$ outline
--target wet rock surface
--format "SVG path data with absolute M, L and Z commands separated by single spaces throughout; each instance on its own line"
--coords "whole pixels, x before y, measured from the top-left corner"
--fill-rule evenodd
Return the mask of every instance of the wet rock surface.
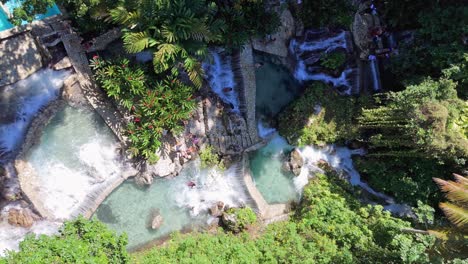
M 219 201 L 210 208 L 210 215 L 214 217 L 218 217 L 222 216 L 223 212 L 225 208 L 225 206 L 223 202 L 221 201 Z
M 287 161 L 284 162 L 283 166 L 283 170 L 292 172 L 295 176 L 299 176 L 301 172 L 301 170 L 304 165 L 304 161 L 298 149 L 293 149 L 295 150 L 292 150 Z
M 159 209 L 153 209 L 150 214 L 150 218 L 151 220 L 150 225 L 151 229 L 156 230 L 160 228 L 164 222 L 164 220 L 160 213 Z
M 229 230 L 236 233 L 241 231 L 236 217 L 234 213 L 228 214 L 230 213 L 223 212 L 221 218 L 222 224 Z
M 296 28 L 294 19 L 291 13 L 288 9 L 281 10 L 280 17 L 281 25 L 275 34 L 273 34 L 265 39 L 258 39 L 253 41 L 252 44 L 253 48 L 260 51 L 275 55 L 282 57 L 288 57 L 288 49 L 287 44 L 289 39 L 296 34 Z
M 32 226 L 34 222 L 35 221 L 40 219 L 40 217 L 35 214 L 28 208 L 20 208 L 22 209 L 11 208 L 8 212 L 8 223 L 15 226 L 19 226 L 28 228 Z

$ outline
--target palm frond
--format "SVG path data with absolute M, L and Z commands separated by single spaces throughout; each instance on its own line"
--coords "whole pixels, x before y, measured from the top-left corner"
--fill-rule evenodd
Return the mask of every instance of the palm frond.
M 453 175 L 456 181 L 461 184 L 467 188 L 468 188 L 468 178 L 455 173 L 453 173 Z
M 150 47 L 155 43 L 150 36 L 149 32 L 144 31 L 142 32 L 128 32 L 123 35 L 124 45 L 126 49 L 129 53 L 135 53 L 140 52 Z
M 127 9 L 122 6 L 118 6 L 120 7 L 115 8 L 110 11 L 110 16 L 111 18 L 114 22 L 122 24 L 129 27 L 135 24 L 139 21 L 140 15 L 137 11 L 131 12 L 127 10 Z
M 439 206 L 450 221 L 454 224 L 459 227 L 466 227 L 468 224 L 468 210 L 450 203 L 440 203 Z
M 453 202 L 468 203 L 468 189 L 459 182 L 450 181 L 446 181 L 438 178 L 433 178 L 433 179 L 439 186 L 442 192 L 445 192 L 448 199 Z M 459 178 L 464 178 L 460 176 Z
M 201 87 L 203 83 L 203 69 L 200 63 L 197 61 L 193 59 L 189 58 L 187 58 L 184 63 L 184 67 L 186 70 L 190 79 L 196 88 L 201 88 Z

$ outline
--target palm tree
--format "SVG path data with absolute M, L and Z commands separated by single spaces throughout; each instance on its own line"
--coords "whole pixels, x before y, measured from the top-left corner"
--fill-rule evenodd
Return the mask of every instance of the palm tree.
M 447 181 L 437 178 L 432 178 L 439 186 L 442 191 L 446 193 L 446 196 L 450 202 L 444 202 L 439 204 L 439 206 L 443 211 L 449 220 L 455 225 L 465 230 L 468 226 L 468 178 L 462 176 L 457 174 L 453 174 L 456 181 Z
M 187 72 L 190 79 L 196 87 L 201 87 L 203 70 L 200 61 L 208 56 L 208 44 L 220 40 L 224 25 L 222 21 L 214 18 L 216 11 L 216 5 L 205 0 L 139 0 L 120 6 L 110 11 L 111 18 L 116 22 L 125 26 L 123 39 L 126 50 L 132 54 L 146 50 L 153 52 L 153 65 L 156 73 L 161 73 L 169 70 L 176 74 L 181 67 Z

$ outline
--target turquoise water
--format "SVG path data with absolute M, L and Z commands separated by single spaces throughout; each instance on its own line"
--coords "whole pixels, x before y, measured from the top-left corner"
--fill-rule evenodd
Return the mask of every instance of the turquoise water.
M 286 203 L 298 199 L 299 195 L 295 188 L 293 180 L 295 176 L 291 173 L 283 172 L 281 168 L 284 158 L 284 154 L 292 150 L 294 148 L 287 143 L 285 139 L 277 134 L 266 146 L 254 152 L 250 157 L 250 166 L 255 185 L 268 203 Z
M 171 178 L 156 178 L 151 186 L 139 187 L 132 181 L 125 182 L 110 194 L 97 210 L 95 216 L 109 227 L 119 233 L 127 232 L 128 238 L 128 248 L 133 249 L 166 236 L 173 232 L 205 225 L 210 219 L 207 210 L 219 201 L 231 207 L 235 207 L 248 203 L 248 198 L 245 193 L 237 166 L 233 166 L 225 171 L 221 171 L 214 169 L 200 169 L 200 160 L 198 159 L 185 164 L 183 169 L 177 177 Z M 155 231 L 149 226 L 155 211 L 158 211 L 163 218 L 163 225 Z M 194 183 L 195 187 L 190 187 L 188 183 Z
M 189 208 L 178 207 L 174 197 L 174 185 L 178 184 L 184 186 L 186 185 L 184 177 L 179 176 L 174 179 L 161 179 L 157 180 L 150 186 L 146 188 L 137 186 L 134 182 L 127 181 L 120 186 L 100 205 L 95 214 L 98 219 L 103 222 L 109 227 L 119 233 L 127 232 L 128 238 L 128 248 L 132 249 L 181 229 L 195 223 L 189 213 Z M 152 230 L 150 227 L 152 211 L 158 209 L 163 218 L 163 225 L 157 230 Z
M 41 20 L 48 17 L 55 15 L 57 15 L 61 13 L 56 4 L 52 5 L 54 6 L 48 8 L 46 13 L 44 14 L 40 14 L 36 15 L 34 20 Z M 2 10 L 0 12 L 0 31 L 8 29 L 13 27 L 13 25 L 8 21 L 8 17 L 6 13 Z M 8 11 L 11 15 L 13 13 L 14 9 L 20 6 L 22 1 L 20 0 L 10 0 L 5 3 L 4 6 Z M 29 22 L 25 21 L 22 21 L 22 25 L 26 24 Z
M 0 8 L 0 31 L 2 31 L 13 27 L 13 26 L 9 21 L 6 13 Z

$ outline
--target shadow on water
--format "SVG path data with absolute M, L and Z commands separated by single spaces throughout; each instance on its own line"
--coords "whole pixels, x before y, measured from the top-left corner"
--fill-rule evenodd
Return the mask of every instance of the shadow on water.
M 256 110 L 258 115 L 270 118 L 275 116 L 286 106 L 301 93 L 300 85 L 294 78 L 287 68 L 280 64 L 279 59 L 272 55 L 256 52 L 254 55 L 255 62 L 257 66 L 256 73 L 256 83 L 257 87 L 256 98 Z

